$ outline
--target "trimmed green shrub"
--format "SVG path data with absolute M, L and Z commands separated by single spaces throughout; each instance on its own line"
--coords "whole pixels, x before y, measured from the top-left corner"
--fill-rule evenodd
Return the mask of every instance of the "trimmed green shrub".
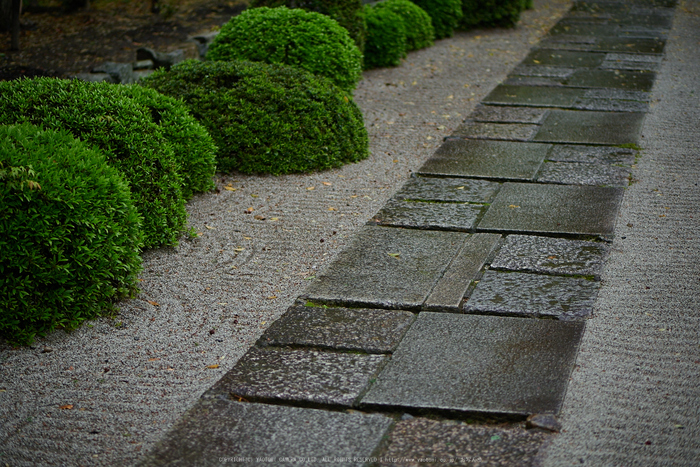
M 241 61 L 225 62 L 201 62 L 190 60 L 177 65 L 168 72 L 158 71 L 142 81 L 145 86 L 151 87 L 164 94 L 183 99 L 193 114 L 209 131 L 219 148 L 218 166 L 223 171 L 237 170 L 247 173 L 270 173 L 276 175 L 325 169 L 360 160 L 368 156 L 368 138 L 360 110 L 348 96 L 326 79 L 293 67 Z
M 216 169 L 216 147 L 213 140 L 207 131 L 190 113 L 186 105 L 182 102 L 159 93 L 154 90 L 137 85 L 118 86 L 118 88 L 126 97 L 134 99 L 138 104 L 146 107 L 150 112 L 153 120 L 160 128 L 164 137 L 172 146 L 175 157 L 180 167 L 180 173 L 183 182 L 182 189 L 182 194 L 185 200 L 189 199 L 197 192 L 205 192 L 214 188 L 213 176 Z
M 308 11 L 313 11 L 328 16 L 337 21 L 339 25 L 346 29 L 360 51 L 364 51 L 364 46 L 366 34 L 366 26 L 362 11 L 363 4 L 361 0 L 304 0 L 300 1 L 296 0 L 250 0 L 249 8 L 268 7 L 273 8 L 283 6 L 290 8 L 301 8 Z
M 401 59 L 406 56 L 406 30 L 403 21 L 400 16 L 387 8 L 378 8 L 366 5 L 364 10 L 367 24 L 367 38 L 365 46 L 364 63 L 364 69 L 396 66 L 400 65 Z
M 387 0 L 376 4 L 373 8 L 378 9 L 388 9 L 399 16 L 403 21 L 405 27 L 407 51 L 422 49 L 433 45 L 435 34 L 431 19 L 429 15 L 424 10 L 414 3 L 408 0 Z
M 452 36 L 462 16 L 462 0 L 411 0 L 424 10 L 431 18 L 436 40 Z
M 119 86 L 102 83 L 92 83 L 76 80 L 71 81 L 48 78 L 36 78 L 14 81 L 0 82 L 0 124 L 14 124 L 26 122 L 41 125 L 48 129 L 65 129 L 78 138 L 103 151 L 109 163 L 121 171 L 130 186 L 133 200 L 143 219 L 144 244 L 147 248 L 175 244 L 186 222 L 186 213 L 181 189 L 182 181 L 172 148 L 162 134 L 162 130 L 153 120 L 153 115 L 149 109 L 126 96 Z
M 132 202 L 129 187 L 118 170 L 108 165 L 103 155 L 86 144 L 73 138 L 68 131 L 44 130 L 29 124 L 13 126 L 0 126 L 0 335 L 13 344 L 30 345 L 36 335 L 43 335 L 58 327 L 73 329 L 83 321 L 112 310 L 114 300 L 135 295 L 141 265 L 140 250 L 142 243 L 141 220 Z
M 460 21 L 459 26 L 460 29 L 470 29 L 476 27 L 491 27 L 495 26 L 506 27 L 511 27 L 516 25 L 520 18 L 520 13 L 527 5 L 528 0 L 462 0 L 462 6 L 463 16 Z
M 327 77 L 342 89 L 351 92 L 361 78 L 362 68 L 362 54 L 349 36 L 348 32 L 332 19 L 319 13 L 296 9 L 262 7 L 245 11 L 225 24 L 209 48 L 206 56 L 208 60 L 246 60 L 271 64 L 280 64 L 298 67 L 316 75 Z

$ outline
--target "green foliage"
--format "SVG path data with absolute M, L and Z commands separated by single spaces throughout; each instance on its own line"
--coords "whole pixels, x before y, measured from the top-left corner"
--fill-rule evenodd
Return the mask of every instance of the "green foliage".
M 183 181 L 182 190 L 183 197 L 187 200 L 191 198 L 195 192 L 205 192 L 214 188 L 213 176 L 216 168 L 215 162 L 217 149 L 211 137 L 205 128 L 192 116 L 184 103 L 168 96 L 162 95 L 154 90 L 135 85 L 117 87 L 125 96 L 132 99 L 149 110 L 153 120 L 160 128 L 164 137 L 172 146 L 175 157 L 180 167 L 180 173 Z
M 402 18 L 388 8 L 379 8 L 366 5 L 364 12 L 367 25 L 367 40 L 365 46 L 364 65 L 365 69 L 396 66 L 400 65 L 401 59 L 406 56 L 406 30 Z
M 337 21 L 339 25 L 346 29 L 360 51 L 364 51 L 364 46 L 366 34 L 366 26 L 362 12 L 362 0 L 250 0 L 250 8 L 266 7 L 277 8 L 275 7 L 285 6 L 289 8 L 300 8 L 309 11 L 313 11 L 328 16 Z
M 489 26 L 511 27 L 516 25 L 520 18 L 520 13 L 527 5 L 528 0 L 462 0 L 462 6 L 463 16 L 459 24 L 460 29 L 468 29 L 476 27 Z
M 431 46 L 435 37 L 435 33 L 430 16 L 424 10 L 414 3 L 408 0 L 388 0 L 376 4 L 373 8 L 378 9 L 388 9 L 402 18 L 405 27 L 407 51 L 422 49 Z
M 120 86 L 103 83 L 90 83 L 77 80 L 69 81 L 50 78 L 37 78 L 15 81 L 0 82 L 0 124 L 32 123 L 53 129 L 65 129 L 78 138 L 103 151 L 109 163 L 123 174 L 130 186 L 133 200 L 143 219 L 144 243 L 147 248 L 176 243 L 178 236 L 186 223 L 186 213 L 181 189 L 182 181 L 172 147 L 164 137 L 161 127 L 153 121 L 153 115 L 150 109 L 128 98 Z
M 530 10 L 534 8 L 534 1 L 532 0 L 522 0 L 522 7 L 521 5 L 522 10 Z
M 411 0 L 425 11 L 431 18 L 433 27 L 435 32 L 435 38 L 439 39 L 452 36 L 462 16 L 462 0 Z
M 75 139 L 66 131 L 44 130 L 29 124 L 14 126 L 0 126 L 0 335 L 13 344 L 29 345 L 36 335 L 42 335 L 58 327 L 73 329 L 83 321 L 111 310 L 113 301 L 133 295 L 137 290 L 137 278 L 141 267 L 140 248 L 142 244 L 141 221 L 133 204 L 128 186 L 119 172 L 108 165 L 103 155 L 85 143 Z
M 328 80 L 293 67 L 241 61 L 198 62 L 191 60 L 177 65 L 168 72 L 158 71 L 141 82 L 146 86 L 151 87 L 164 94 L 183 99 L 193 114 L 209 131 L 219 148 L 218 166 L 223 171 L 237 170 L 248 173 L 270 173 L 275 175 L 326 169 L 365 158 L 368 154 L 368 138 L 360 110 L 349 97 Z
M 316 75 L 327 77 L 342 89 L 351 92 L 361 78 L 362 68 L 362 54 L 350 37 L 347 31 L 331 18 L 318 13 L 297 9 L 261 7 L 245 11 L 225 24 L 209 48 L 207 54 L 207 60 L 246 60 L 271 64 L 280 64 L 298 67 Z

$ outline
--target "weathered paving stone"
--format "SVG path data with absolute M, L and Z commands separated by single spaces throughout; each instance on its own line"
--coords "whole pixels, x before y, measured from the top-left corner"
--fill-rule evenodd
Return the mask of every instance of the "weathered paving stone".
M 555 145 L 546 159 L 549 161 L 558 162 L 572 162 L 596 164 L 608 164 L 631 165 L 635 162 L 636 151 L 629 148 L 624 148 L 597 146 L 573 145 Z
M 641 128 L 645 114 L 638 112 L 612 112 L 578 111 L 552 110 L 546 119 L 533 141 L 550 142 L 596 144 L 612 145 L 635 144 L 639 143 Z
M 468 231 L 473 231 L 479 216 L 484 209 L 483 205 L 459 203 L 428 202 L 416 201 L 407 201 L 390 199 L 385 205 L 372 219 L 380 225 L 411 228 Z
M 440 311 L 459 312 L 460 306 L 470 284 L 481 270 L 485 262 L 500 242 L 502 236 L 495 234 L 475 234 L 467 241 L 452 262 L 443 276 L 438 282 L 425 303 L 424 309 L 432 311 Z
M 643 102 L 650 102 L 651 98 L 651 94 L 647 92 L 643 92 L 631 90 L 613 89 L 590 89 L 585 91 L 583 98 L 590 99 L 608 99 L 623 100 Z
M 651 91 L 654 83 L 656 74 L 652 72 L 646 71 L 616 70 L 580 70 L 575 73 L 563 83 L 568 86 L 594 88 L 613 88 L 637 91 Z
M 512 75 L 518 75 L 538 77 L 568 78 L 577 70 L 573 68 L 550 66 L 543 66 L 521 65 L 513 69 Z
M 540 77 L 520 76 L 516 75 L 514 76 L 509 76 L 503 83 L 504 85 L 517 86 L 547 86 L 552 87 L 559 86 L 563 86 L 564 78 L 548 78 Z
M 593 276 L 599 280 L 602 271 L 603 263 L 607 253 L 607 247 L 601 243 L 535 236 L 509 235 L 491 265 L 492 269 L 562 275 L 570 275 Z
M 385 460 L 378 465 L 387 466 L 417 467 L 423 465 L 437 465 L 440 459 L 449 459 L 446 465 L 522 466 L 531 465 L 544 441 L 551 435 L 540 430 L 527 430 L 519 426 L 500 426 L 478 425 L 420 418 L 411 419 L 399 421 L 389 435 L 388 444 L 379 457 Z M 435 459 L 433 464 L 428 459 Z
M 341 305 L 367 305 L 373 308 L 418 310 L 463 244 L 470 235 L 460 232 L 432 231 L 370 226 L 365 226 L 356 236 L 351 246 L 340 253 L 337 258 L 324 273 L 318 275 L 306 292 L 306 298 L 318 302 Z
M 587 24 L 574 21 L 566 17 L 565 17 L 549 30 L 549 35 L 552 36 L 567 35 L 600 37 L 601 36 L 617 36 L 622 32 L 620 27 L 616 24 L 597 25 L 595 24 Z
M 451 139 L 446 141 L 426 163 L 419 170 L 419 174 L 432 175 L 492 178 L 510 180 L 532 180 L 547 154 L 551 146 L 546 144 Z
M 344 350 L 357 350 L 369 353 L 389 353 L 394 350 L 414 319 L 414 314 L 408 311 L 311 307 L 297 306 L 291 308 L 268 328 L 258 341 L 257 346 L 306 346 Z
M 553 183 L 571 185 L 611 186 L 628 187 L 631 173 L 631 168 L 612 165 L 603 165 L 560 162 L 545 162 L 537 175 L 536 180 L 541 183 Z
M 578 346 L 585 324 L 579 321 L 564 321 L 422 312 L 400 344 L 389 363 L 363 398 L 361 404 L 372 407 L 394 407 L 506 414 L 558 413 L 574 363 Z
M 599 282 L 573 277 L 530 274 L 515 272 L 503 272 L 487 270 L 464 306 L 465 313 L 480 313 L 530 317 L 547 317 L 568 320 L 582 319 L 590 315 L 600 286 Z
M 366 464 L 359 459 L 372 456 L 391 426 L 394 420 L 379 414 L 345 413 L 314 409 L 238 402 L 216 398 L 205 398 L 198 401 L 177 423 L 144 459 L 139 466 L 220 466 L 223 458 L 240 457 L 238 465 L 299 466 L 299 458 L 317 458 L 316 462 L 303 462 L 309 466 L 325 466 L 329 463 L 322 461 L 323 457 L 348 460 L 332 463 L 341 466 L 361 466 Z
M 520 107 L 498 106 L 491 106 L 479 105 L 470 116 L 471 120 L 482 122 L 507 123 L 541 124 L 548 112 L 547 109 Z
M 506 182 L 477 227 L 482 231 L 520 233 L 566 234 L 575 235 L 595 235 L 607 238 L 612 237 L 617 214 L 624 192 L 623 188 L 511 183 Z
M 584 110 L 618 112 L 647 112 L 649 107 L 648 103 L 635 101 L 621 100 L 617 100 L 602 98 L 584 98 L 576 101 L 572 108 L 582 110 Z
M 532 139 L 539 129 L 538 125 L 531 124 L 509 123 L 495 123 L 473 122 L 468 122 L 460 125 L 453 134 L 454 136 L 477 139 L 510 140 L 519 141 L 528 141 Z
M 572 107 L 577 100 L 584 97 L 585 91 L 576 88 L 534 86 L 521 86 L 499 85 L 482 101 L 487 104 L 519 105 L 541 107 Z
M 661 65 L 662 57 L 655 55 L 626 54 L 616 53 L 608 53 L 600 66 L 604 69 L 621 70 L 651 71 L 654 72 L 659 71 Z
M 665 41 L 654 38 L 634 38 L 602 37 L 588 41 L 581 40 L 579 36 L 560 36 L 541 41 L 540 46 L 552 49 L 559 49 L 579 51 L 614 52 L 649 54 L 661 54 L 665 46 Z
M 467 203 L 487 203 L 491 201 L 500 187 L 499 183 L 483 180 L 452 178 L 441 178 L 416 176 L 409 179 L 399 191 L 394 195 L 394 199 L 433 201 L 443 201 Z
M 236 396 L 247 399 L 346 406 L 353 406 L 356 400 L 387 358 L 383 355 L 323 352 L 305 349 L 295 350 L 253 347 L 239 360 L 235 366 L 206 393 L 209 396 L 217 395 Z
M 595 68 L 601 65 L 609 54 L 594 52 L 583 52 L 549 49 L 535 49 L 523 60 L 522 64 L 526 66 L 531 65 L 552 66 L 570 68 Z

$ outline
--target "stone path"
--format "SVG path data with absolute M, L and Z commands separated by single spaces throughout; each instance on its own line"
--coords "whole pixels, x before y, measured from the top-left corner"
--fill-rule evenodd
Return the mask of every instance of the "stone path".
M 660 65 L 674 6 L 673 1 L 639 0 L 624 2 L 578 2 L 539 45 L 446 141 L 325 271 L 319 273 L 306 292 L 196 404 L 143 461 L 143 465 L 213 465 L 218 463 L 293 465 L 419 465 L 420 458 L 463 465 L 528 465 L 550 433 L 539 426 L 557 430 L 555 417 L 560 412 L 587 320 L 591 315 L 624 192 L 629 183 L 654 80 Z M 535 429 L 522 429 L 522 420 L 534 417 Z

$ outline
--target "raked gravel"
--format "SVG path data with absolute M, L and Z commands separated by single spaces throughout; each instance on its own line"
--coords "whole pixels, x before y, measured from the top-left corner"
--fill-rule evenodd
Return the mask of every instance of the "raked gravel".
M 0 465 L 132 465 L 140 459 L 198 397 L 228 371 L 268 326 L 284 312 L 305 289 L 314 275 L 328 265 L 354 234 L 372 216 L 474 108 L 521 61 L 533 45 L 571 7 L 568 0 L 535 0 L 535 10 L 526 11 L 517 28 L 476 30 L 437 42 L 433 47 L 410 54 L 400 68 L 367 71 L 354 94 L 370 134 L 371 157 L 362 162 L 315 174 L 282 176 L 216 175 L 217 191 L 197 196 L 188 203 L 189 223 L 202 235 L 195 239 L 182 239 L 178 247 L 145 251 L 140 296 L 120 303 L 118 317 L 92 320 L 70 334 L 58 330 L 29 348 L 14 349 L 0 342 Z

